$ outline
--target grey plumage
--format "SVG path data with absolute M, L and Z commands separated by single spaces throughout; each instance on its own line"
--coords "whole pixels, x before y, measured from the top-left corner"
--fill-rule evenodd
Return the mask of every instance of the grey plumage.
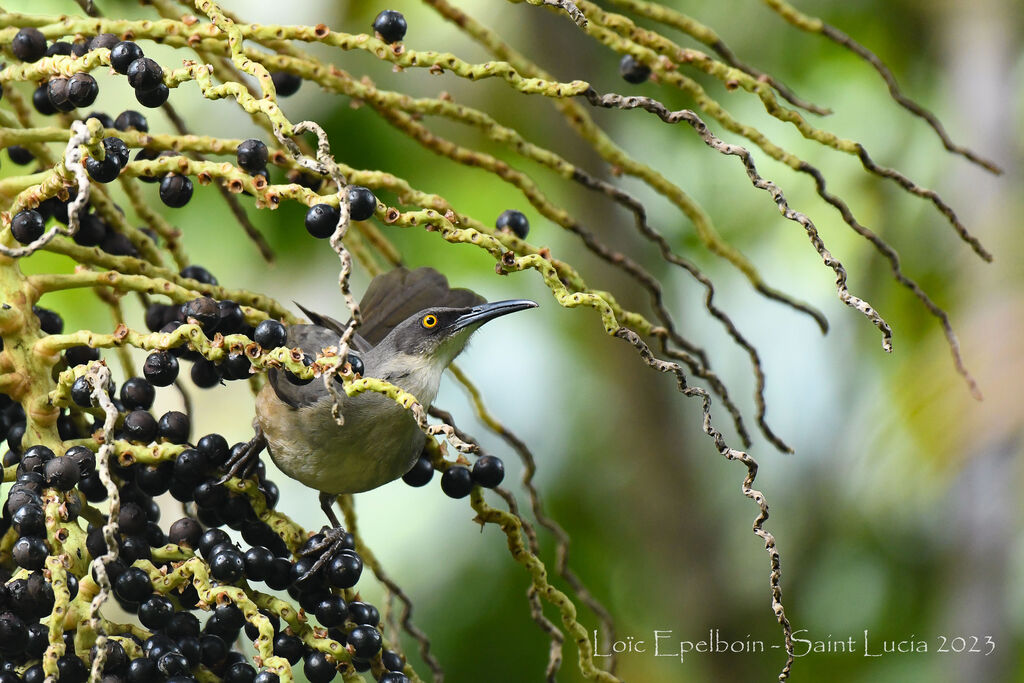
M 282 371 L 269 370 L 267 384 L 257 398 L 257 426 L 265 436 L 272 459 L 285 474 L 326 494 L 354 493 L 371 489 L 402 476 L 413 466 L 426 440 L 409 412 L 387 397 L 370 391 L 351 398 L 340 392 L 339 403 L 345 426 L 338 426 L 331 412 L 333 398 L 319 379 L 300 387 L 289 382 Z M 397 269 L 373 279 L 360 305 L 363 321 L 352 353 L 362 360 L 365 376 L 381 378 L 413 394 L 426 409 L 434 401 L 443 371 L 464 347 L 472 331 L 497 316 L 537 305 L 526 300 L 489 303 L 468 289 L 450 289 L 444 276 L 431 268 Z M 327 347 L 337 346 L 345 326 L 332 318 L 303 309 L 315 324 L 288 327 L 288 344 L 314 357 Z

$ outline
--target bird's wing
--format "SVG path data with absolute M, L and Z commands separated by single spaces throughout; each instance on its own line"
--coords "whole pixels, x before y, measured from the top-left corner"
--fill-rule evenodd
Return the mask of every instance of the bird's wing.
M 314 403 L 327 393 L 321 381 L 317 380 L 301 386 L 290 383 L 285 376 L 284 371 L 273 368 L 267 371 L 268 380 L 278 398 L 283 402 L 294 408 Z M 337 345 L 339 334 L 331 329 L 318 325 L 290 325 L 288 329 L 287 343 L 291 347 L 298 347 L 307 354 L 315 356 L 327 347 Z
M 369 344 L 375 346 L 395 327 L 411 315 L 429 307 L 445 307 L 458 308 L 474 306 L 485 302 L 484 298 L 467 289 L 451 289 L 444 275 L 430 267 L 421 267 L 414 270 L 398 267 L 373 279 L 360 303 L 360 308 L 363 318 L 359 331 Z
M 310 310 L 297 302 L 292 302 L 310 319 L 313 324 L 328 329 L 335 333 L 339 339 L 345 333 L 346 325 L 328 316 Z M 358 351 L 364 352 L 369 350 L 373 346 L 364 337 L 357 332 L 353 335 L 352 342 L 352 346 Z M 335 339 L 335 344 L 339 340 Z

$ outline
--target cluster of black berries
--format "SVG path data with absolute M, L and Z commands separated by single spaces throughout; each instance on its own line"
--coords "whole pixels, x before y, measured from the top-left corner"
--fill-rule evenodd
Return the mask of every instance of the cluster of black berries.
M 110 64 L 115 71 L 127 76 L 129 83 L 134 90 L 137 101 L 145 107 L 153 108 L 161 106 L 168 99 L 169 89 L 163 82 L 163 70 L 157 62 L 144 56 L 143 50 L 133 41 L 121 41 L 110 47 Z
M 327 204 L 316 204 L 308 209 L 305 218 L 305 227 L 310 234 L 317 238 L 328 238 L 333 234 L 340 219 L 340 208 Z M 377 208 L 377 198 L 369 188 L 352 185 L 347 187 L 350 216 L 351 220 L 361 221 L 366 220 L 373 216 Z
M 68 78 L 60 77 L 54 78 L 39 87 L 33 95 L 33 101 L 37 110 L 46 115 L 62 112 L 69 112 L 77 108 L 90 106 L 98 96 L 99 88 L 95 79 L 87 73 L 77 73 Z M 20 29 L 12 41 L 12 50 L 17 58 L 26 62 L 35 62 L 45 56 L 66 55 L 81 56 L 94 49 L 110 47 L 111 39 L 117 40 L 112 34 L 104 34 L 97 36 L 86 42 L 73 44 L 62 41 L 54 42 L 48 49 L 45 37 L 38 29 L 29 27 Z
M 77 193 L 76 187 L 68 187 L 68 200 L 52 197 L 45 200 L 35 208 L 20 211 L 13 216 L 11 224 L 12 235 L 19 243 L 28 244 L 41 237 L 50 218 L 65 225 L 69 224 L 69 207 Z M 84 209 L 79 214 L 79 229 L 72 237 L 76 244 L 87 247 L 97 247 L 110 255 L 138 257 L 140 252 L 126 235 L 111 228 L 105 220 L 91 209 Z M 101 177 L 116 168 L 119 172 L 121 148 L 116 142 L 106 142 L 118 138 L 106 138 L 104 147 L 109 156 L 102 162 L 87 159 L 87 168 L 92 167 L 90 171 Z M 142 233 L 156 244 L 158 236 L 147 228 L 141 228 Z
M 168 207 L 179 208 L 187 204 L 192 197 L 194 188 L 190 178 L 174 173 L 169 173 L 161 177 L 140 175 L 139 180 L 145 182 L 160 182 L 159 194 L 161 201 Z M 148 123 L 144 115 L 137 111 L 126 110 L 113 119 L 101 112 L 91 112 L 85 119 L 95 118 L 107 129 L 113 128 L 124 132 L 132 130 L 145 133 L 149 131 Z M 86 162 L 86 168 L 92 178 L 98 182 L 109 182 L 116 178 L 124 164 L 115 171 L 111 166 L 103 173 L 102 163 L 89 158 Z M 142 148 L 136 153 L 135 160 L 154 160 L 160 157 L 177 156 L 177 152 L 167 150 L 160 152 L 147 148 Z M 110 145 L 119 150 L 124 147 L 124 163 L 127 164 L 127 149 L 122 141 L 114 136 L 103 140 L 105 152 Z M 99 175 L 93 172 L 93 168 L 99 171 Z
M 340 591 L 356 586 L 364 567 L 350 534 L 331 544 L 322 534 L 311 537 L 294 560 L 282 538 L 256 515 L 247 496 L 235 494 L 219 483 L 224 463 L 241 444 L 231 447 L 220 434 L 208 434 L 191 444 L 189 416 L 172 410 L 157 418 L 150 413 L 157 389 L 146 377 L 131 377 L 119 388 L 106 386 L 119 413 L 116 438 L 139 444 L 162 442 L 187 446 L 172 462 L 112 464 L 110 473 L 119 495 L 117 558 L 104 564 L 117 603 L 153 635 L 129 634 L 107 641 L 103 683 L 194 683 L 200 665 L 227 683 L 278 683 L 277 674 L 256 670 L 244 655 L 230 648 L 242 636 L 254 641 L 260 634 L 234 603 L 217 604 L 204 624 L 195 614 L 201 599 L 191 582 L 165 595 L 155 591 L 150 575 L 137 562 L 150 560 L 160 572 L 173 570 L 173 563 L 155 558 L 153 550 L 171 544 L 194 551 L 208 563 L 210 580 L 222 585 L 263 582 L 269 590 L 284 590 L 335 639 L 352 651 L 355 670 L 366 671 L 379 653 L 385 668 L 378 676 L 379 683 L 408 683 L 401 654 L 382 650 L 378 609 L 362 601 L 346 601 Z M 41 623 L 54 609 L 54 586 L 44 566 L 48 555 L 59 550 L 47 536 L 46 505 L 55 499 L 61 521 L 79 523 L 84 503 L 102 503 L 109 495 L 98 474 L 92 450 L 74 445 L 59 455 L 42 444 L 23 448 L 24 410 L 7 396 L 0 394 L 0 424 L 11 448 L 2 460 L 5 467 L 16 466 L 16 480 L 5 498 L 0 521 L 0 535 L 12 530 L 15 535 L 8 566 L 0 565 L 0 682 L 44 683 L 41 658 L 48 644 L 49 627 Z M 326 683 L 336 678 L 338 665 L 285 630 L 276 615 L 264 610 L 273 630 L 273 652 L 295 665 L 301 660 L 306 678 L 314 683 Z M 184 305 L 186 316 L 215 328 L 240 329 L 245 323 L 237 306 L 197 299 Z M 90 665 L 75 650 L 75 631 L 63 634 L 69 651 L 57 662 L 61 682 L 86 683 Z M 167 493 L 180 502 L 194 505 L 195 515 L 175 520 L 164 533 L 156 498 Z M 91 559 L 109 553 L 101 525 L 86 526 L 85 549 Z M 93 404 L 93 388 L 82 378 L 71 386 L 72 401 L 83 408 Z M 76 347 L 65 351 L 64 365 L 76 365 L 100 358 L 96 349 Z M 56 313 L 38 308 L 39 326 L 49 333 L 61 333 L 64 324 Z M 282 341 L 283 326 L 276 322 L 252 333 L 272 345 Z M 278 505 L 278 488 L 257 471 L 267 508 Z M 211 274 L 195 265 L 182 275 L 213 282 Z M 65 584 L 74 600 L 80 577 L 68 572 Z M 233 544 L 224 526 L 240 531 L 244 546 Z M 83 436 L 60 429 L 63 440 Z
M 108 183 L 116 179 L 129 160 L 129 151 L 122 139 L 115 137 L 105 137 L 102 142 L 105 154 L 103 161 L 89 157 L 85 162 L 86 170 L 95 182 Z M 167 207 L 178 208 L 185 206 L 191 199 L 194 189 L 193 183 L 189 177 L 175 173 L 168 173 L 159 179 L 159 197 Z M 159 155 L 152 150 L 142 149 L 136 154 L 136 160 L 145 159 L 156 159 Z M 141 178 L 149 182 L 155 182 L 158 178 Z
M 461 465 L 455 465 L 448 468 L 443 472 L 440 482 L 442 490 L 449 497 L 457 499 L 467 497 L 475 484 L 485 488 L 494 488 L 500 485 L 505 475 L 503 460 L 495 456 L 485 455 L 478 458 L 471 469 Z M 414 487 L 422 487 L 431 481 L 434 471 L 430 458 L 424 454 L 402 478 L 405 483 Z
M 201 297 L 179 305 L 151 304 L 145 313 L 145 321 L 149 331 L 169 333 L 191 320 L 200 325 L 205 335 L 211 339 L 217 332 L 224 336 L 242 334 L 257 342 L 263 350 L 285 346 L 286 334 L 283 324 L 275 321 L 263 321 L 255 327 L 247 323 L 240 305 L 233 301 Z M 243 349 L 234 350 L 218 363 L 207 360 L 196 351 L 185 345 L 166 351 L 161 350 L 150 352 L 144 364 L 143 370 L 146 380 L 157 386 L 168 386 L 178 378 L 180 360 L 192 362 L 190 374 L 193 383 L 199 388 L 209 388 L 219 385 L 222 380 L 240 380 L 250 378 L 251 361 Z M 204 267 L 193 265 L 181 270 L 181 276 L 207 284 L 217 284 L 217 280 Z
M 229 651 L 242 634 L 252 641 L 260 635 L 235 604 L 219 603 L 203 625 L 195 614 L 200 597 L 191 583 L 166 595 L 155 592 L 149 574 L 134 562 L 149 559 L 162 571 L 174 569 L 169 562 L 154 561 L 152 551 L 169 543 L 197 552 L 208 564 L 211 580 L 222 585 L 263 582 L 271 590 L 284 590 L 336 640 L 351 649 L 356 670 L 365 671 L 382 648 L 379 610 L 366 602 L 345 600 L 339 591 L 356 586 L 364 567 L 350 534 L 334 545 L 322 535 L 311 536 L 294 562 L 282 539 L 256 518 L 245 498 L 226 495 L 212 477 L 230 451 L 221 435 L 211 434 L 199 439 L 195 447 L 184 450 L 173 463 L 114 467 L 112 473 L 119 491 L 118 558 L 104 565 L 115 599 L 124 610 L 136 614 L 141 625 L 153 633 L 147 639 L 134 634 L 123 636 L 137 645 L 128 649 L 115 640 L 108 641 L 104 671 L 105 683 L 143 683 L 163 679 L 177 683 L 191 683 L 200 664 L 228 683 L 277 683 L 277 674 L 257 671 L 242 654 Z M 105 488 L 89 483 L 97 478 L 92 451 L 77 445 L 59 457 L 45 446 L 33 446 L 17 454 L 17 478 L 4 504 L 0 533 L 12 528 L 18 537 L 11 552 L 20 577 L 13 579 L 9 568 L 0 568 L 0 681 L 43 682 L 40 659 L 48 644 L 48 627 L 40 623 L 54 609 L 54 588 L 42 570 L 50 549 L 47 544 L 43 495 L 60 495 L 60 518 L 75 522 L 84 504 L 77 490 L 91 503 L 107 497 Z M 302 659 L 306 678 L 314 683 L 326 683 L 336 677 L 337 665 L 283 629 L 276 615 L 263 611 L 273 629 L 273 652 L 295 665 Z M 137 377 L 122 386 L 125 431 L 134 430 L 146 420 L 129 420 L 152 401 L 153 389 Z M 186 516 L 172 523 L 166 535 L 159 524 L 160 510 L 154 498 L 168 491 L 179 501 L 196 501 L 199 520 Z M 395 652 L 383 652 L 379 683 L 406 683 L 403 658 Z M 87 664 L 70 652 L 59 661 L 61 681 L 84 683 L 88 676 Z M 91 558 L 106 556 L 108 548 L 101 528 L 89 525 L 85 545 Z M 156 430 L 177 441 L 187 439 L 187 425 L 177 424 L 165 431 L 166 414 Z M 247 549 L 234 544 L 221 525 L 240 530 Z M 66 583 L 72 599 L 78 594 L 78 577 L 68 573 Z M 72 653 L 75 632 L 64 635 Z M 271 509 L 277 502 L 275 492 L 266 498 Z M 128 656 L 129 649 L 144 654 L 135 660 Z M 13 669 L 29 665 L 20 677 Z M 322 559 L 325 546 L 332 555 Z
M 79 229 L 72 238 L 79 245 L 89 247 L 98 247 L 103 251 L 112 255 L 137 257 L 139 255 L 136 247 L 126 235 L 111 229 L 101 216 L 90 210 L 79 214 Z M 54 197 L 46 200 L 34 209 L 19 211 L 12 219 L 11 228 L 13 237 L 22 244 L 27 244 L 39 238 L 44 232 L 47 221 L 52 217 L 57 221 L 66 225 L 68 221 L 68 208 L 76 193 L 74 188 L 69 188 L 70 197 L 66 202 Z M 157 236 L 144 229 L 146 235 L 155 242 Z
M 12 42 L 12 52 L 22 61 L 33 62 L 45 56 L 66 55 L 79 57 L 94 49 L 106 49 L 110 51 L 111 65 L 120 73 L 127 75 L 140 103 L 148 107 L 158 107 L 166 101 L 169 91 L 162 81 L 164 72 L 156 62 L 145 57 L 138 45 L 129 41 L 119 41 L 116 35 L 108 33 L 97 35 L 86 42 L 72 43 L 57 40 L 47 48 L 45 36 L 36 28 L 24 28 L 19 30 Z M 86 73 L 78 73 L 68 78 L 56 77 L 39 86 L 33 95 L 33 105 L 42 115 L 51 115 L 60 112 L 69 112 L 77 108 L 90 106 L 99 94 L 99 87 L 94 77 Z

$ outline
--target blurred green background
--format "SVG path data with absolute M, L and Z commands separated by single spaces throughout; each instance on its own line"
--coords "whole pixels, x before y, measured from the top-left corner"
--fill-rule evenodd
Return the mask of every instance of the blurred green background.
M 810 653 L 799 643 L 795 681 L 1024 681 L 1024 547 L 1018 491 L 1024 422 L 1024 270 L 1021 266 L 1021 162 L 1024 157 L 1024 14 L 1018 1 L 805 0 L 798 5 L 852 35 L 889 63 L 907 93 L 938 113 L 955 140 L 997 160 L 1007 171 L 998 179 L 945 152 L 929 127 L 897 106 L 871 67 L 823 38 L 801 33 L 754 0 L 668 2 L 715 28 L 742 59 L 779 77 L 801 95 L 836 112 L 818 124 L 864 144 L 875 159 L 942 193 L 997 258 L 988 266 L 972 254 L 933 207 L 864 172 L 856 159 L 822 149 L 766 115 L 755 97 L 705 84 L 735 115 L 819 167 L 861 221 L 899 249 L 906 269 L 950 314 L 986 400 L 976 403 L 955 371 L 937 321 L 890 277 L 887 263 L 814 194 L 812 182 L 754 151 L 759 171 L 782 186 L 792 206 L 810 215 L 849 272 L 851 291 L 871 301 L 895 328 L 895 354 L 883 354 L 876 329 L 836 299 L 832 278 L 797 225 L 782 219 L 768 196 L 751 188 L 738 161 L 707 150 L 688 127 L 667 127 L 643 112 L 595 112 L 619 144 L 675 181 L 703 205 L 722 234 L 752 259 L 770 284 L 816 305 L 833 325 L 824 338 L 810 320 L 757 295 L 739 274 L 703 250 L 690 225 L 673 207 L 631 179 L 615 180 L 647 201 L 652 223 L 717 282 L 719 303 L 761 352 L 767 376 L 768 420 L 796 452 L 784 456 L 759 437 L 750 452 L 762 464 L 756 485 L 767 497 L 782 559 L 784 606 L 801 639 L 855 642 L 853 653 Z M 770 680 L 784 661 L 768 588 L 768 557 L 750 529 L 757 508 L 740 494 L 743 466 L 725 461 L 701 432 L 699 405 L 677 394 L 669 377 L 649 371 L 627 345 L 606 336 L 592 311 L 560 309 L 533 271 L 497 278 L 491 259 L 477 249 L 446 244 L 434 234 L 382 226 L 412 266 L 431 264 L 490 298 L 533 297 L 542 308 L 486 328 L 460 362 L 481 389 L 490 408 L 535 451 L 546 508 L 572 535 L 571 565 L 615 617 L 620 637 L 647 641 L 648 653 L 623 655 L 617 671 L 628 682 Z M 444 497 L 435 481 L 421 490 L 397 482 L 356 498 L 364 534 L 384 565 L 415 602 L 416 616 L 453 683 L 542 681 L 548 640 L 528 616 L 526 572 L 511 560 L 499 529 L 475 525 L 468 504 Z M 593 257 L 493 176 L 441 160 L 393 131 L 370 111 L 308 83 L 282 106 L 290 120 L 315 119 L 328 128 L 334 153 L 352 166 L 390 171 L 489 224 L 506 208 L 521 208 L 532 220 L 531 240 L 579 268 L 591 286 L 612 291 L 622 303 L 649 312 L 644 293 Z M 277 265 L 265 266 L 212 189 L 199 187 L 191 204 L 170 214 L 194 259 L 231 287 L 246 287 L 343 317 L 335 257 L 326 244 L 307 238 L 298 206 L 249 213 L 279 254 Z M 660 278 L 684 335 L 703 344 L 753 424 L 752 379 L 746 357 L 703 310 L 701 288 L 635 237 L 630 215 L 448 122 L 429 120 L 432 129 L 506 158 L 611 245 L 629 252 Z M 396 74 L 365 53 L 317 50 L 317 54 L 354 74 L 368 73 L 382 86 L 428 97 L 445 90 L 605 178 L 611 175 L 542 98 L 517 95 L 498 79 L 472 83 L 415 69 Z M 617 57 L 591 41 L 562 17 L 522 3 L 460 1 L 461 5 L 561 79 L 588 79 L 598 90 L 649 94 L 679 108 L 693 103 L 656 83 L 630 87 L 617 77 Z M 486 54 L 419 2 L 223 1 L 252 23 L 316 23 L 354 33 L 365 31 L 380 8 L 398 8 L 410 21 L 406 44 L 484 62 Z M 196 435 L 219 430 L 232 441 L 249 438 L 252 403 L 245 385 L 196 394 Z M 195 131 L 234 138 L 260 133 L 233 103 L 202 101 L 194 84 L 172 91 L 171 101 Z M 479 425 L 461 388 L 447 380 L 437 401 L 506 462 L 513 483 L 521 472 L 514 455 Z M 723 641 L 764 641 L 767 652 L 653 657 L 654 630 L 670 632 L 661 652 L 678 653 L 677 641 L 700 641 L 716 628 Z M 109 329 L 110 317 L 91 296 L 61 292 L 41 302 L 64 313 L 69 328 Z M 308 492 L 278 473 L 284 511 L 312 529 L 324 523 Z M 112 114 L 136 106 L 123 79 L 102 78 L 97 108 Z M 73 13 L 73 2 L 7 0 L 7 10 Z M 864 656 L 864 631 L 872 654 L 883 654 L 884 642 L 925 641 L 928 652 Z M 980 654 L 936 651 L 956 637 L 979 639 Z M 135 4 L 98 2 L 107 15 L 152 16 Z M 570 643 L 559 681 L 582 681 Z M 35 257 L 26 268 L 71 270 L 68 260 Z M 145 44 L 165 67 L 178 64 L 182 54 Z M 382 595 L 369 574 L 359 587 L 376 604 Z M 725 414 L 716 401 L 716 424 L 738 446 Z M 161 113 L 149 112 L 151 131 L 173 131 Z M 176 395 L 162 391 L 156 412 L 178 406 Z M 546 561 L 554 574 L 553 542 L 542 533 Z M 593 614 L 580 609 L 588 629 L 597 628 Z M 422 673 L 414 646 L 404 648 Z M 368 280 L 357 267 L 356 291 Z M 166 523 L 180 513 L 168 504 Z M 4 157 L 2 174 L 16 173 Z

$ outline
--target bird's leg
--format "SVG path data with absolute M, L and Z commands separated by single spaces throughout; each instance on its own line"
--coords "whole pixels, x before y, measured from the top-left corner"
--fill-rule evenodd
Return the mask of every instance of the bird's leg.
M 260 426 L 254 425 L 255 433 L 253 438 L 241 449 L 230 457 L 224 466 L 225 474 L 217 483 L 223 483 L 233 477 L 244 479 L 251 477 L 257 470 L 259 463 L 259 455 L 267 446 L 267 441 Z M 258 482 L 262 490 L 262 482 Z
M 300 554 L 305 557 L 318 556 L 311 568 L 299 579 L 300 582 L 311 576 L 332 559 L 339 550 L 351 547 L 351 541 L 336 515 L 333 508 L 337 499 L 337 495 L 320 492 L 319 498 L 321 506 L 330 523 L 330 527 L 325 527 L 321 532 L 324 537 L 321 541 L 310 545 L 302 550 Z
M 341 524 L 334 512 L 334 506 L 337 500 L 337 496 L 335 495 L 321 492 L 319 498 L 321 506 L 330 523 L 332 528 L 340 528 Z

